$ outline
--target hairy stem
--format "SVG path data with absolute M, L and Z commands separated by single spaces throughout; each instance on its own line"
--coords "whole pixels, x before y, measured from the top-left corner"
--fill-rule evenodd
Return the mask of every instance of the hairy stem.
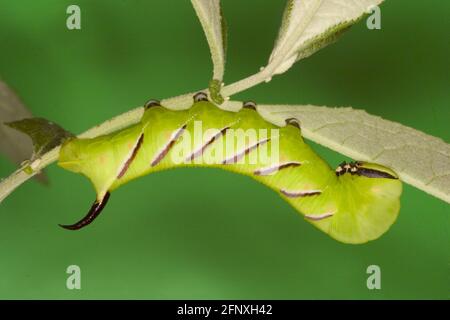
M 253 75 L 224 87 L 221 92 L 224 97 L 229 97 L 235 94 L 255 86 L 263 82 L 270 80 L 272 75 L 271 70 L 273 68 L 266 67 L 259 72 Z

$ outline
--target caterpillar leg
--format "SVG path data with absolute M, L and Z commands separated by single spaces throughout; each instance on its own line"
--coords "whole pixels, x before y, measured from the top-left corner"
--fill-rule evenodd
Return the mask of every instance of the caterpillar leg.
M 102 211 L 105 206 L 109 200 L 110 194 L 109 192 L 106 192 L 102 199 L 100 201 L 96 200 L 91 207 L 86 216 L 79 221 L 74 224 L 70 225 L 58 225 L 64 228 L 70 230 L 78 230 L 88 225 L 94 221 Z

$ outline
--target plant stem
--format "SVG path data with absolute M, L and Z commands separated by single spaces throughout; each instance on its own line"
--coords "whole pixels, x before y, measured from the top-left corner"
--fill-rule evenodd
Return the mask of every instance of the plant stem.
M 43 168 L 54 162 L 57 158 L 59 154 L 60 147 L 56 147 L 45 154 L 40 158 L 35 160 L 35 161 L 29 165 L 35 169 L 31 174 L 27 173 L 21 168 L 17 170 L 7 178 L 0 182 L 0 203 L 13 191 L 19 186 L 32 177 L 38 173 Z
M 233 83 L 224 87 L 221 92 L 224 97 L 229 97 L 235 94 L 243 91 L 247 89 L 255 86 L 265 81 L 269 81 L 271 78 L 271 70 L 266 67 L 259 72 L 246 78 L 239 81 Z

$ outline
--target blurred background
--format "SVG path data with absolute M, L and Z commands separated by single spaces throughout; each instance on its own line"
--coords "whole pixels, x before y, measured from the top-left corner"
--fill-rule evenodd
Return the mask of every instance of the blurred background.
M 346 245 L 335 241 L 303 220 L 298 213 L 273 192 L 249 178 L 214 169 L 179 169 L 151 175 L 130 183 L 113 194 L 107 208 L 93 225 L 78 232 L 62 230 L 57 223 L 73 223 L 85 215 L 95 196 L 88 180 L 52 165 L 46 169 L 51 183 L 47 188 L 33 181 L 24 184 L 0 205 L 0 298 L 36 298 L 231 299 L 310 299 L 331 298 L 392 299 L 427 298 L 448 299 L 450 291 L 450 205 L 405 184 L 400 217 L 390 231 L 379 239 L 364 245 Z M 189 1 L 103 0 L 55 0 L 27 1 L 0 0 L 0 75 L 18 94 L 35 115 L 53 120 L 74 133 L 78 133 L 154 98 L 161 99 L 206 87 L 211 75 L 209 52 L 202 30 Z M 450 141 L 449 42 L 448 36 L 450 3 L 436 0 L 403 2 L 388 0 L 382 7 L 382 30 L 368 30 L 364 20 L 353 27 L 340 41 L 297 64 L 288 73 L 238 95 L 235 99 L 251 99 L 261 103 L 310 104 L 362 108 L 373 114 L 405 124 Z M 223 0 L 229 34 L 227 67 L 225 81 L 229 83 L 253 73 L 266 63 L 276 36 L 285 1 L 251 1 Z M 71 4 L 80 5 L 82 30 L 66 29 L 66 8 Z M 73 264 L 81 267 L 81 290 L 68 290 L 66 268 Z M 381 267 L 381 290 L 368 290 L 366 268 L 374 264 Z M 341 155 L 319 146 L 312 145 L 334 167 L 344 159 Z M 5 177 L 15 170 L 14 164 L 0 155 L 0 176 Z

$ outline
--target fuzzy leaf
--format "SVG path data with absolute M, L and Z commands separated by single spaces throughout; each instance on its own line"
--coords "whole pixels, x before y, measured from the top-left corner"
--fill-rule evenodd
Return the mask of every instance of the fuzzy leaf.
M 32 116 L 31 112 L 24 105 L 20 99 L 10 87 L 4 82 L 0 80 L 0 153 L 4 154 L 18 165 L 30 157 L 33 151 L 33 147 L 31 141 L 24 135 L 5 125 L 4 122 L 9 122 L 24 118 L 28 118 Z M 36 176 L 39 182 L 46 184 L 48 182 L 46 174 L 42 173 Z
M 39 158 L 44 154 L 62 143 L 66 139 L 74 136 L 73 134 L 65 130 L 58 125 L 52 122 L 42 118 L 29 118 L 13 122 L 6 123 L 6 125 L 27 134 L 31 139 L 34 147 L 34 151 L 30 161 L 31 162 Z
M 294 117 L 301 121 L 302 133 L 304 137 L 354 159 L 378 163 L 389 167 L 395 170 L 402 180 L 449 203 L 450 203 L 450 145 L 441 139 L 431 136 L 412 128 L 369 114 L 362 110 L 356 110 L 352 108 L 335 108 L 306 105 L 258 105 L 258 110 L 265 119 L 278 125 L 284 125 L 285 119 Z
M 5 154 L 15 162 L 19 164 L 30 156 L 32 152 L 32 144 L 25 136 L 10 128 L 3 124 L 4 122 L 8 122 L 32 116 L 30 111 L 23 104 L 18 97 L 6 83 L 0 81 L 0 152 Z
M 191 0 L 193 6 L 201 23 L 209 45 L 214 68 L 213 71 L 213 79 L 222 82 L 223 78 L 225 64 L 226 50 L 226 24 L 222 14 L 220 0 Z
M 288 0 L 283 16 L 282 22 L 277 39 L 269 60 L 269 64 L 274 70 L 272 74 L 280 74 L 286 71 L 297 61 L 307 57 L 329 44 L 337 40 L 337 37 L 360 19 L 364 14 L 369 12 L 372 6 L 381 4 L 384 0 Z

